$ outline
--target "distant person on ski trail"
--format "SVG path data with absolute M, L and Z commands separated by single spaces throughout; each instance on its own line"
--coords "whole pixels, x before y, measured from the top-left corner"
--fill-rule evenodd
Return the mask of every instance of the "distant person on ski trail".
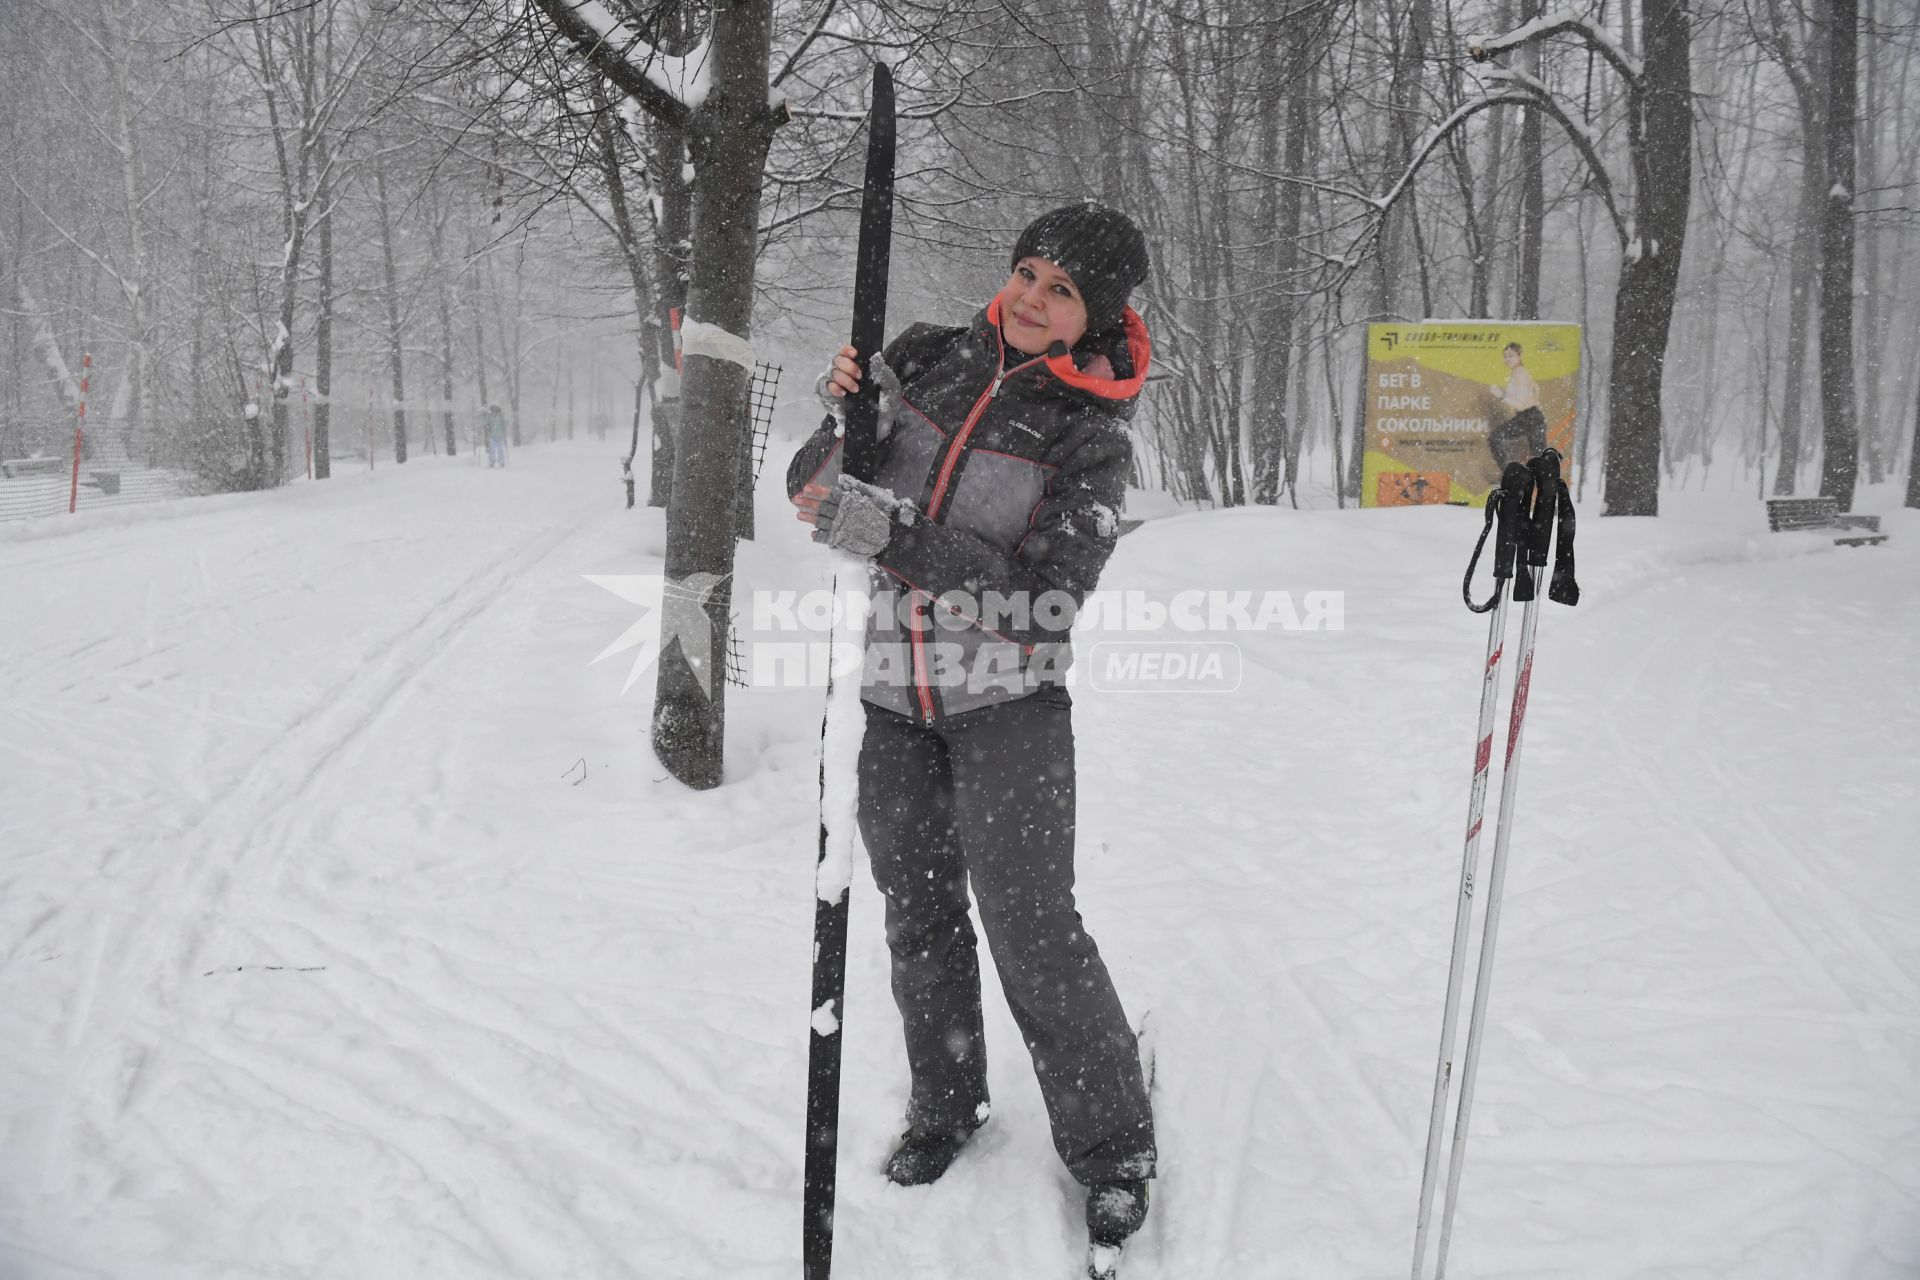
M 1149 368 L 1150 335 L 1126 299 L 1149 271 L 1145 237 L 1124 213 L 1090 202 L 1046 213 L 1017 238 L 1008 283 L 966 326 L 911 325 L 872 364 L 883 394 L 875 484 L 840 476 L 840 433 L 829 420 L 792 460 L 787 489 L 818 541 L 871 559 L 874 595 L 862 687 L 867 723 L 859 765 L 859 825 L 885 905 L 893 992 L 902 1017 L 912 1079 L 905 1132 L 884 1170 L 900 1186 L 933 1183 L 990 1113 L 976 943 L 968 912 L 970 884 L 1005 993 L 1033 1060 L 1060 1158 L 1088 1192 L 1087 1220 L 1094 1243 L 1118 1245 L 1144 1221 L 1156 1157 L 1153 1121 L 1134 1032 L 1074 900 L 1075 776 L 1071 702 L 1063 682 L 1073 617 L 1114 549 L 1132 448 L 1127 426 Z M 860 372 L 852 346 L 842 348 L 822 382 L 833 398 L 858 390 Z
M 487 442 L 489 467 L 504 467 L 506 463 L 507 425 L 505 416 L 497 404 L 491 404 L 486 410 L 483 423 Z
M 1538 384 L 1524 365 L 1523 349 L 1519 342 L 1511 342 L 1503 350 L 1503 358 L 1511 373 L 1505 385 L 1491 388 L 1511 415 L 1490 432 L 1489 446 L 1497 464 L 1503 468 L 1510 462 L 1528 460 L 1547 449 L 1547 425 L 1541 409 Z

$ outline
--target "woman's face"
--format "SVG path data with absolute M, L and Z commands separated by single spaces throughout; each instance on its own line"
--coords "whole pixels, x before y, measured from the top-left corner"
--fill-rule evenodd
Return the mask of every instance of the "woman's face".
M 1008 344 L 1029 355 L 1043 355 L 1056 340 L 1071 347 L 1084 336 L 1087 328 L 1087 309 L 1077 289 L 1064 271 L 1045 259 L 1030 256 L 1020 260 L 999 296 L 1002 330 Z

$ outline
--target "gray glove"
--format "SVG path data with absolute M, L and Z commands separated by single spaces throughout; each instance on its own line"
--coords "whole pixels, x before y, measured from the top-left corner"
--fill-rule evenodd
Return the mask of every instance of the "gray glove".
M 869 557 L 879 554 L 889 542 L 895 524 L 911 525 L 917 517 L 917 511 L 911 502 L 896 496 L 889 490 L 842 475 L 833 490 L 820 502 L 813 540 L 858 556 Z

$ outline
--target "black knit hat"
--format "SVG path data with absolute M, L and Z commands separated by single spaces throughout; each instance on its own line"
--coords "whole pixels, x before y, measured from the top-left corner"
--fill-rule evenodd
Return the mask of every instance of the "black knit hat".
M 1097 202 L 1087 201 L 1055 209 L 1032 222 L 1016 241 L 1012 256 L 1013 265 L 1030 256 L 1048 260 L 1066 272 L 1087 306 L 1089 334 L 1101 333 L 1119 322 L 1132 290 L 1145 281 L 1150 264 L 1144 233 L 1122 212 Z

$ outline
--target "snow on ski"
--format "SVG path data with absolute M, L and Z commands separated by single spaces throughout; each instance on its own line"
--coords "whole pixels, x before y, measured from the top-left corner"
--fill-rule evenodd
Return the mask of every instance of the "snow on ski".
M 856 770 L 862 724 L 858 673 L 848 680 L 830 681 L 821 733 L 819 858 L 817 863 L 803 1202 L 803 1263 L 806 1280 L 827 1280 L 831 1273 L 836 1183 L 849 895 L 857 804 Z M 884 337 L 894 178 L 894 95 L 890 69 L 883 63 L 874 64 L 868 150 L 857 257 L 851 343 L 867 361 L 880 350 Z M 847 404 L 843 473 L 870 480 L 875 461 L 879 392 L 877 379 L 866 378 Z M 849 562 L 840 570 L 865 575 L 862 562 Z

